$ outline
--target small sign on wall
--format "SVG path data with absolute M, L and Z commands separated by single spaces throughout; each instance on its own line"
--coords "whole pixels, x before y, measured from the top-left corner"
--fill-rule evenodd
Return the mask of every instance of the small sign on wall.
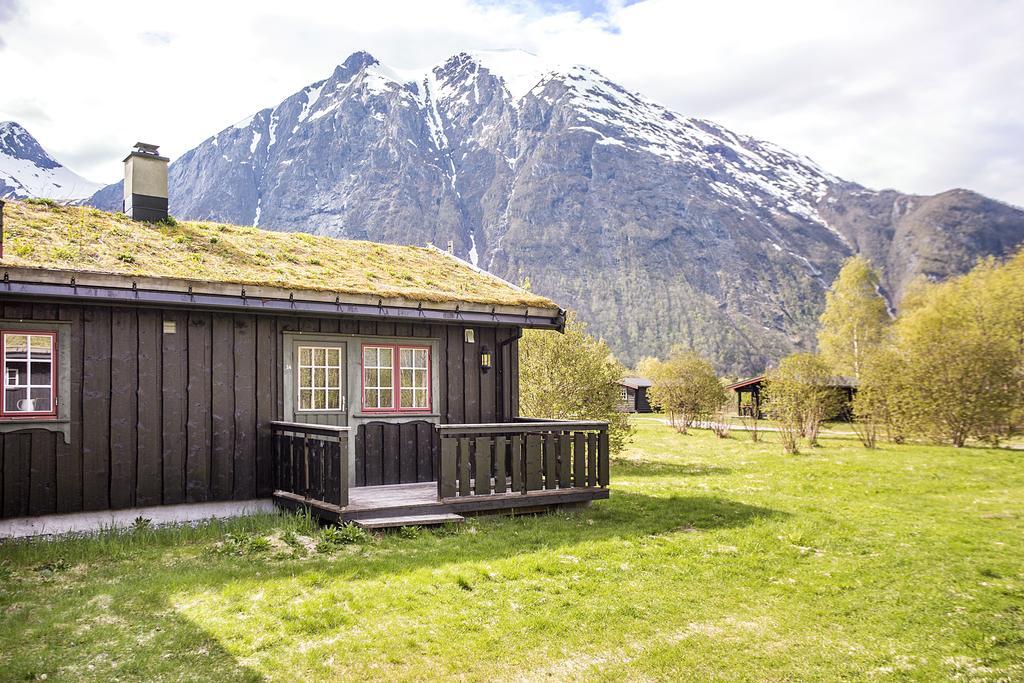
M 163 320 L 163 334 L 176 334 L 176 322 L 172 320 Z

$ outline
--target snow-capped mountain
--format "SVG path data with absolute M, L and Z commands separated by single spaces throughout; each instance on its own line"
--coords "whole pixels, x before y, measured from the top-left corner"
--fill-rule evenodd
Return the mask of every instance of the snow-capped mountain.
M 170 204 L 174 215 L 393 242 L 453 244 L 458 254 L 511 280 L 529 280 L 533 288 L 578 311 L 627 364 L 680 342 L 714 357 L 722 370 L 745 373 L 790 350 L 811 345 L 824 290 L 847 255 L 863 251 L 885 269 L 887 291 L 895 297 L 917 273 L 940 277 L 961 269 L 978 254 L 1006 252 L 1024 238 L 1024 212 L 961 190 L 930 198 L 872 191 L 830 175 L 809 159 L 701 119 L 685 117 L 620 86 L 588 67 L 555 65 L 519 51 L 461 53 L 427 70 L 391 70 L 366 52 L 355 53 L 326 78 L 224 130 L 182 155 L 170 168 Z M 102 208 L 120 208 L 121 186 L 110 186 L 89 200 Z
M 27 130 L 15 122 L 0 122 L 0 198 L 44 197 L 62 201 L 87 198 L 103 186 L 85 179 L 63 166 L 50 155 Z

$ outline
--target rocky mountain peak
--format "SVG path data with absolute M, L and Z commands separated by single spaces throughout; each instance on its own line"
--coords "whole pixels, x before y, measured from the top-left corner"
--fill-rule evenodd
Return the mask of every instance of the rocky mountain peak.
M 102 186 L 84 179 L 65 167 L 46 151 L 42 146 L 23 126 L 13 121 L 0 122 L 0 197 L 26 198 L 31 197 L 45 197 L 64 201 L 89 197 Z
M 0 153 L 11 158 L 30 162 L 35 166 L 41 169 L 57 169 L 62 165 L 48 154 L 38 142 L 26 129 L 16 122 L 12 121 L 0 122 Z
M 394 70 L 363 51 L 353 54 L 328 77 L 218 133 L 170 165 L 170 203 L 175 216 L 407 244 L 452 243 L 457 254 L 513 282 L 529 279 L 536 290 L 579 312 L 627 364 L 645 355 L 663 355 L 673 343 L 683 343 L 714 358 L 720 370 L 739 374 L 757 371 L 790 350 L 811 347 L 824 293 L 846 256 L 863 252 L 882 268 L 886 291 L 896 300 L 903 284 L 920 272 L 935 278 L 965 270 L 979 254 L 1005 253 L 1024 238 L 1024 212 L 969 193 L 920 197 L 870 190 L 830 174 L 808 158 L 703 119 L 686 117 L 584 66 L 560 66 L 519 50 L 463 51 L 427 69 Z M 90 200 L 101 208 L 119 208 L 121 187 L 111 185 Z

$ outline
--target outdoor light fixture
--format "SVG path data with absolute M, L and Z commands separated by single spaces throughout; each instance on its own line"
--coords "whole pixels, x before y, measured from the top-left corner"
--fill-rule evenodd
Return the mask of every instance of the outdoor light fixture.
M 481 370 L 485 373 L 491 369 L 492 365 L 492 358 L 491 353 L 487 346 L 483 345 L 480 352 L 481 364 Z
M 474 329 L 470 328 L 466 328 L 464 331 L 464 339 L 465 343 L 470 344 L 475 343 L 475 333 Z

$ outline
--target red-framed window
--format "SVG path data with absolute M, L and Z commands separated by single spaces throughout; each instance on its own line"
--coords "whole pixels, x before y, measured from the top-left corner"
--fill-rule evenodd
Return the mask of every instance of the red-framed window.
M 431 408 L 431 363 L 430 346 L 375 344 L 364 344 L 361 349 L 362 380 L 361 387 L 363 410 L 367 412 L 429 412 Z
M 3 367 L 3 395 L 0 401 L 0 416 L 7 418 L 41 418 L 57 416 L 57 333 L 53 331 L 21 330 L 0 330 L 0 357 Z

